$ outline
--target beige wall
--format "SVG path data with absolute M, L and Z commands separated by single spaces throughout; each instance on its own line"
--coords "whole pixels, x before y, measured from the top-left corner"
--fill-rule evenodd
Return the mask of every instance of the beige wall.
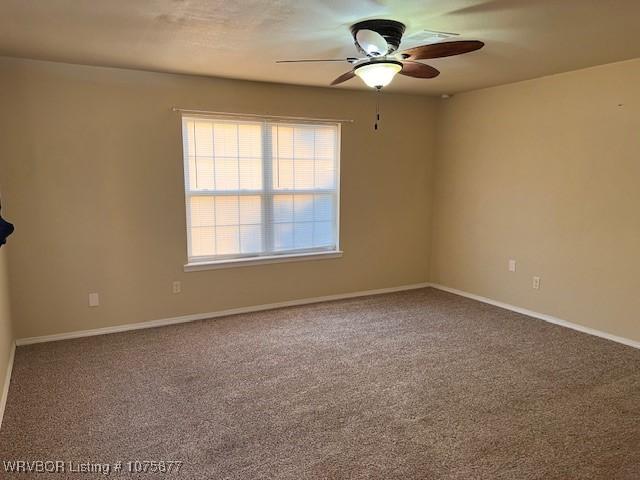
M 424 282 L 428 274 L 430 192 L 435 102 L 423 96 L 383 95 L 383 130 L 375 134 L 372 127 L 376 93 L 266 84 L 18 60 L 0 59 L 0 103 L 6 113 L 0 121 L 3 199 L 16 227 L 10 251 L 13 310 L 17 338 L 36 336 L 303 298 Z M 185 273 L 186 240 L 179 116 L 169 109 L 174 106 L 223 111 L 355 119 L 354 124 L 343 127 L 341 167 L 341 246 L 345 253 L 342 259 L 324 260 Z M 87 308 L 87 293 L 95 291 L 101 294 L 100 308 Z M 182 280 L 183 294 L 171 294 L 171 281 Z
M 4 388 L 6 387 L 5 382 L 9 365 L 10 356 L 14 341 L 10 316 L 9 297 L 9 292 L 6 255 L 7 246 L 0 247 L 0 424 L 2 421 L 2 417 L 4 410 L 4 402 L 7 399 L 3 398 Z
M 431 281 L 537 311 L 634 340 L 640 340 L 640 295 L 638 291 L 640 272 L 640 59 L 459 95 L 441 104 L 438 120 L 438 140 L 435 170 Z M 517 273 L 506 271 L 509 257 L 518 260 Z M 532 290 L 533 275 L 542 277 L 541 290 Z
M 639 154 L 640 61 L 631 61 L 458 95 L 436 107 L 433 99 L 403 95 L 383 95 L 383 131 L 372 132 L 373 92 L 345 91 L 140 72 L 0 58 L 0 102 L 8 113 L 0 121 L 1 160 L 0 177 L 6 213 L 17 225 L 9 253 L 15 337 L 23 338 L 252 305 L 423 282 L 430 280 L 639 341 L 640 296 L 634 289 L 640 275 Z M 186 246 L 179 119 L 170 109 L 171 105 L 226 111 L 356 119 L 343 129 L 341 239 L 346 255 L 339 259 L 184 273 Z M 87 307 L 87 293 L 100 292 L 102 305 L 94 310 Z M 171 295 L 171 281 L 183 281 L 183 294 Z M 540 291 L 530 288 L 533 274 L 543 277 Z M 519 261 L 516 274 L 506 271 L 509 257 Z M 432 192 L 435 212 L 430 222 Z

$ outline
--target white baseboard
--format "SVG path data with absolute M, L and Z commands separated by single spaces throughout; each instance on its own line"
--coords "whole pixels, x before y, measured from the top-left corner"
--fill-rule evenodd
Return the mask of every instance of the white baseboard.
M 63 340 L 143 329 L 183 323 L 232 315 L 262 311 L 294 306 L 374 295 L 417 289 L 428 287 L 431 285 L 427 282 L 394 287 L 309 298 L 223 310 L 219 311 L 181 316 L 137 323 L 62 333 L 58 334 L 17 339 L 15 343 L 19 346 L 47 342 Z
M 1 428 L 6 405 L 8 396 L 9 387 L 13 366 L 15 354 L 16 345 L 13 341 L 10 347 L 9 358 L 7 369 L 3 385 L 2 386 L 2 392 L 0 398 L 0 428 Z
M 295 300 L 196 314 L 122 325 L 86 330 L 67 332 L 58 334 L 17 339 L 14 344 L 18 346 L 114 333 L 164 326 L 239 314 L 248 313 L 309 304 L 374 295 L 431 287 L 519 313 L 551 323 L 640 349 L 640 342 L 618 336 L 548 315 L 512 305 L 442 285 L 433 283 L 420 283 L 387 288 L 318 297 L 307 298 Z M 9 386 L 6 380 L 2 400 L 6 402 L 6 391 Z M 4 407 L 4 403 L 0 403 L 0 407 Z M 13 351 L 10 357 L 13 361 Z
M 515 312 L 568 328 L 588 334 L 596 336 L 632 347 L 640 349 L 640 341 L 636 341 L 574 323 L 555 317 L 498 301 L 438 284 L 431 283 L 430 286 L 437 289 L 465 297 Z

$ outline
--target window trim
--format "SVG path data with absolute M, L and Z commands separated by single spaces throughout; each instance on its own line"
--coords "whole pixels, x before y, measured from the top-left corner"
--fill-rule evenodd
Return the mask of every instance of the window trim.
M 266 256 L 254 256 L 243 258 L 236 257 L 224 260 L 213 260 L 209 261 L 188 263 L 184 265 L 184 271 L 189 272 L 229 268 L 268 264 L 329 259 L 341 258 L 344 252 L 340 250 L 332 250 L 323 251 L 317 251 L 293 254 L 289 253 L 287 254 Z
M 183 185 L 186 216 L 185 228 L 187 237 L 187 262 L 183 268 L 187 272 L 265 264 L 340 258 L 343 254 L 340 244 L 341 175 L 341 155 L 342 145 L 341 140 L 342 128 L 341 121 L 329 120 L 308 120 L 297 117 L 275 117 L 241 114 L 211 114 L 191 113 L 185 112 L 180 113 L 180 127 L 182 146 Z M 186 133 L 184 127 L 184 118 L 222 120 L 226 119 L 235 121 L 289 124 L 327 125 L 336 127 L 335 189 L 326 189 L 326 193 L 334 193 L 335 199 L 335 245 L 326 248 L 287 250 L 280 253 L 266 251 L 267 255 L 261 254 L 229 255 L 229 258 L 214 258 L 200 257 L 194 262 L 189 256 L 191 240 L 191 227 L 189 203 L 189 198 L 195 196 L 210 196 L 214 191 L 205 190 L 197 191 L 190 191 L 187 186 L 190 174 L 185 143 Z M 263 143 L 263 155 L 262 159 L 263 173 L 263 189 L 256 190 L 229 191 L 228 195 L 247 195 L 251 193 L 262 195 L 267 191 L 264 187 L 266 178 L 265 159 L 266 149 L 272 147 Z M 282 194 L 294 194 L 302 191 L 295 190 L 284 190 Z M 325 189 L 319 189 L 306 192 L 310 194 L 322 193 Z M 216 195 L 225 194 L 224 192 L 216 191 Z

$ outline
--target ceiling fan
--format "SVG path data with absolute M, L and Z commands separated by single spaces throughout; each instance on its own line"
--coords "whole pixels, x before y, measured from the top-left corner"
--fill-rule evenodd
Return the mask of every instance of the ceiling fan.
M 417 61 L 421 60 L 453 56 L 471 52 L 478 50 L 484 46 L 483 42 L 475 40 L 451 41 L 434 43 L 410 48 L 406 50 L 398 51 L 405 29 L 405 25 L 398 21 L 382 19 L 360 21 L 350 27 L 356 47 L 362 57 L 350 57 L 342 59 L 283 60 L 275 63 L 322 62 L 340 62 L 345 61 L 353 65 L 352 69 L 336 78 L 330 85 L 337 85 L 358 76 L 369 86 L 379 90 L 390 83 L 396 74 L 417 78 L 433 78 L 439 75 L 439 71 L 435 68 Z

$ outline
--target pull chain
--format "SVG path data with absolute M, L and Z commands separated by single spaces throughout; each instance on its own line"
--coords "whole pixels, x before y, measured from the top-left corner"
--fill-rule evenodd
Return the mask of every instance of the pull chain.
M 374 126 L 374 130 L 378 130 L 379 128 L 380 114 L 380 96 L 382 92 L 382 90 L 379 86 L 377 89 L 376 102 L 376 114 Z

